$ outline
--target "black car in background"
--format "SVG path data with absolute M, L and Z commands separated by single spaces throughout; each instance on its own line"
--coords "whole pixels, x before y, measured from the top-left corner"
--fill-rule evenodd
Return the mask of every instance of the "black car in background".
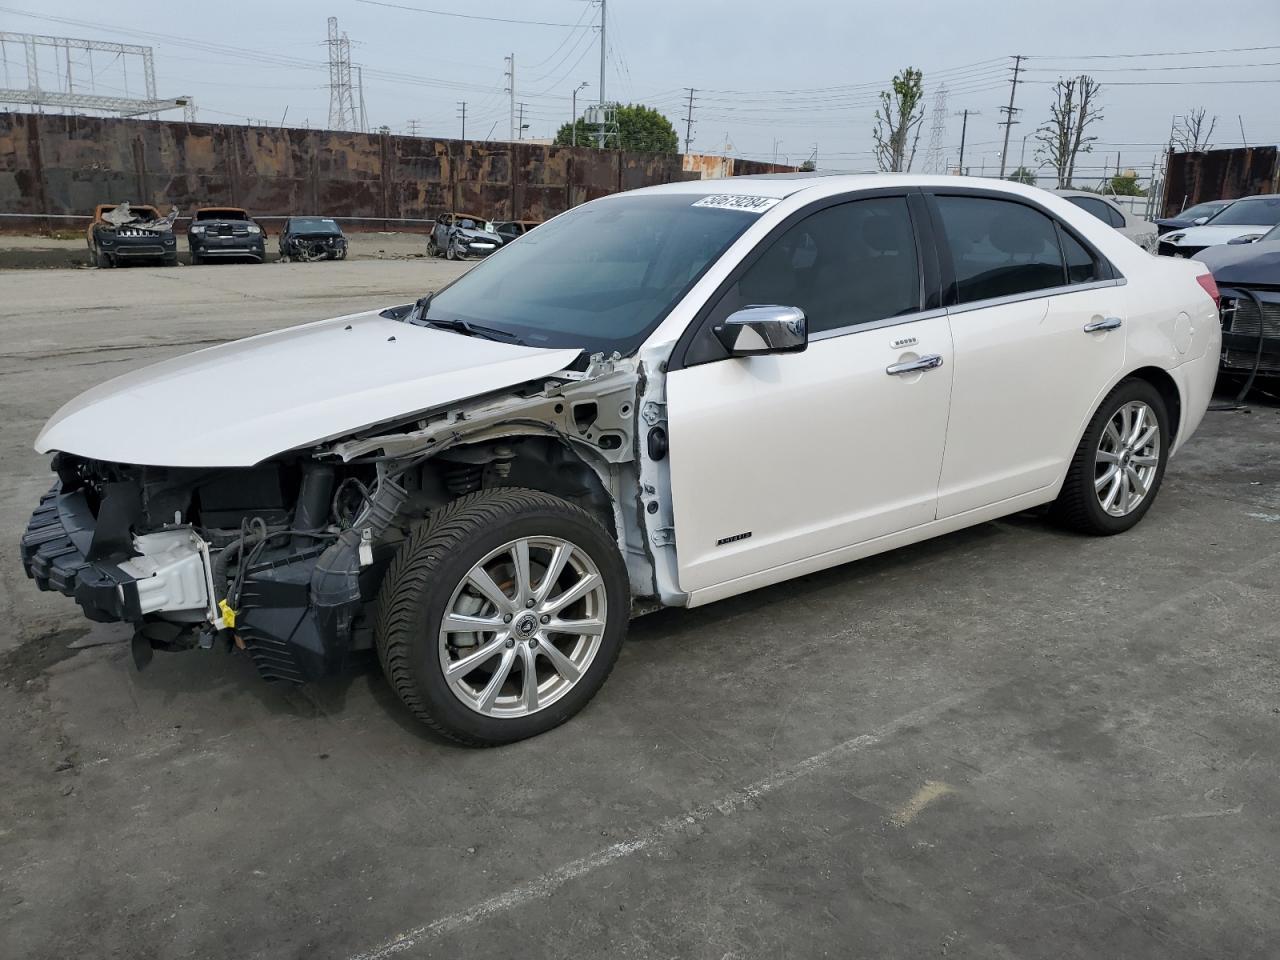
M 265 232 L 243 208 L 218 207 L 206 207 L 195 210 L 188 228 L 188 242 L 192 265 L 199 264 L 211 258 L 251 258 L 259 262 L 265 261 Z
M 1201 250 L 1195 257 L 1209 267 L 1220 290 L 1220 313 L 1222 325 L 1222 345 L 1221 368 L 1224 373 L 1280 377 L 1280 225 L 1253 242 L 1223 244 Z
M 327 259 L 342 260 L 346 258 L 348 245 L 347 239 L 334 219 L 325 217 L 306 216 L 289 218 L 285 221 L 279 240 L 279 252 L 282 259 L 308 262 Z
M 1172 217 L 1156 219 L 1154 222 L 1160 235 L 1178 229 L 1183 229 L 1202 225 L 1232 204 L 1235 200 L 1214 200 L 1197 204 L 1184 210 Z

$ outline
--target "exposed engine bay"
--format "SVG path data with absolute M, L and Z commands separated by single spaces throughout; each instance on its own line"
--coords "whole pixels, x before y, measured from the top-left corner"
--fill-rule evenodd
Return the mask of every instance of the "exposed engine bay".
M 566 371 L 555 377 L 276 457 L 247 468 L 129 466 L 60 453 L 52 461 L 58 481 L 34 513 L 20 547 L 25 570 L 41 587 L 72 596 L 91 620 L 134 624 L 134 659 L 143 666 L 154 652 L 233 646 L 248 652 L 264 679 L 303 682 L 340 671 L 352 652 L 372 647 L 371 610 L 385 571 L 412 527 L 441 505 L 485 488 L 507 486 L 545 491 L 583 507 L 614 533 L 626 561 L 636 599 L 658 594 L 648 528 L 662 519 L 619 492 L 640 487 L 636 461 L 637 397 L 645 382 L 636 362 L 596 356 L 582 372 Z

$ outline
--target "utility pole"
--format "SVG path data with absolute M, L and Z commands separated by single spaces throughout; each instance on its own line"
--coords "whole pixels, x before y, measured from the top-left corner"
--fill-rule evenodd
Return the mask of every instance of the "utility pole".
M 691 144 L 692 116 L 695 88 L 686 88 L 689 92 L 686 122 L 685 150 L 685 154 L 690 153 Z
M 1001 155 L 1000 178 L 1003 179 L 1005 175 L 1006 161 L 1010 133 L 1012 125 L 1016 122 L 1013 118 L 1015 111 L 1014 104 L 1021 62 L 1025 58 L 1021 55 L 1015 55 L 1015 60 L 1008 106 L 1000 108 L 1002 113 L 1006 113 L 1006 118 L 1002 123 L 1005 127 L 1004 140 Z
M 606 92 L 606 56 L 607 46 L 606 23 L 606 14 L 607 0 L 600 0 L 601 11 L 600 26 L 600 70 L 599 103 L 600 112 L 597 142 L 599 150 L 604 148 L 606 135 L 605 114 Z
M 957 169 L 959 175 L 965 175 L 964 161 L 964 157 L 967 128 L 967 119 L 970 114 L 978 115 L 978 111 L 971 111 L 966 108 L 960 114 L 962 117 L 962 131 Z
M 522 102 L 519 105 L 517 133 L 517 138 L 521 141 L 523 138 L 523 133 L 525 126 L 523 119 L 526 104 Z
M 590 85 L 584 80 L 572 91 L 572 103 L 571 107 L 572 113 L 571 123 L 572 139 L 572 146 L 577 147 L 577 142 L 578 116 L 576 108 L 576 99 L 578 92 Z
M 360 128 L 361 132 L 368 132 L 367 124 L 365 102 L 363 88 L 362 67 L 356 67 L 359 105 L 359 110 Z
M 1248 144 L 1243 124 L 1242 115 L 1238 113 L 1238 120 L 1241 133 L 1242 145 L 1247 148 Z
M 461 124 L 461 140 L 466 141 L 466 113 L 467 101 L 459 101 Z
M 418 127 L 419 121 L 416 119 L 408 119 L 408 135 L 412 137 L 418 137 Z
M 508 85 L 505 92 L 509 93 L 509 141 L 516 140 L 515 119 L 515 72 L 514 51 L 508 57 L 504 58 L 508 66 L 507 70 L 504 74 L 508 80 Z

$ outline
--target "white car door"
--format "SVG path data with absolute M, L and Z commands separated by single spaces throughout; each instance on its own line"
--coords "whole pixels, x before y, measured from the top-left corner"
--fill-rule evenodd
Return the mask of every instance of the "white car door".
M 1066 227 L 1032 205 L 992 197 L 955 195 L 936 197 L 937 217 L 944 234 L 939 240 L 941 258 L 950 261 L 957 288 L 949 314 L 955 354 L 950 424 L 939 489 L 939 517 L 949 517 L 1048 487 L 1062 479 L 1088 417 L 1123 366 L 1125 351 L 1123 290 L 1112 276 L 1112 268 Z
M 680 588 L 688 592 L 720 584 L 928 522 L 935 518 L 938 474 L 942 462 L 952 370 L 952 347 L 944 313 L 924 310 L 923 256 L 905 196 L 879 196 L 829 205 L 767 239 L 710 307 L 680 369 L 669 371 L 666 382 L 674 522 Z M 732 358 L 716 342 L 710 329 L 734 311 L 753 304 L 796 306 L 806 313 L 810 342 L 803 353 Z

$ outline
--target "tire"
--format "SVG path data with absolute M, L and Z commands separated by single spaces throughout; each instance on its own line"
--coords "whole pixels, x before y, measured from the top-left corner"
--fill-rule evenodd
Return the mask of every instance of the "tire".
M 1171 436 L 1167 407 L 1160 393 L 1146 380 L 1130 379 L 1120 382 L 1098 407 L 1072 459 L 1063 487 L 1050 513 L 1066 527 L 1087 534 L 1104 536 L 1122 533 L 1134 527 L 1149 510 L 1158 493 L 1168 459 Z M 1157 428 L 1152 441 L 1142 442 L 1149 431 L 1152 416 Z M 1133 426 L 1125 437 L 1125 410 Z M 1113 496 L 1110 510 L 1105 502 Z M 1139 413 L 1144 423 L 1136 425 Z
M 201 265 L 203 261 L 200 253 L 194 250 L 190 251 L 190 260 L 192 265 Z
M 177 267 L 179 264 L 178 256 L 176 252 L 175 253 L 164 256 L 162 260 L 162 265 L 166 267 Z
M 630 604 L 628 573 L 614 540 L 601 524 L 580 508 L 554 496 L 521 488 L 498 488 L 467 495 L 439 509 L 415 527 L 388 570 L 378 596 L 374 640 L 386 679 L 411 713 L 437 733 L 468 746 L 488 747 L 514 742 L 546 732 L 577 714 L 603 685 L 616 660 L 628 627 Z M 484 618 L 492 628 L 471 633 L 444 629 L 445 614 Z M 491 576 L 506 605 L 487 600 L 467 579 L 478 569 Z M 514 550 L 517 542 L 528 545 L 528 590 L 520 591 Z M 543 582 L 557 543 L 567 548 L 562 570 L 549 585 Z M 472 670 L 446 679 L 444 661 L 455 664 L 472 655 Z M 591 584 L 585 596 L 555 610 L 555 603 L 583 584 Z M 526 678 L 526 664 L 533 664 L 535 705 Z M 581 629 L 568 633 L 554 631 L 555 623 L 575 624 Z
M 101 269 L 108 269 L 116 266 L 110 255 L 101 250 L 96 244 L 93 248 L 94 260 L 95 266 Z
M 445 258 L 450 261 L 458 259 L 455 248 L 452 242 L 446 247 L 445 254 Z

